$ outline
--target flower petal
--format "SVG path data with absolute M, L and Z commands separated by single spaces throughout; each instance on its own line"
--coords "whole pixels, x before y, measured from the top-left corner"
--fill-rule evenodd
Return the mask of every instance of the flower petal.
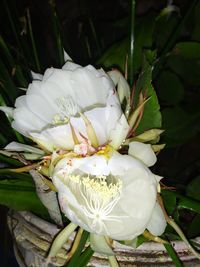
M 27 152 L 31 153 L 40 154 L 38 155 L 43 155 L 44 153 L 43 151 L 35 147 L 23 144 L 16 142 L 12 142 L 8 144 L 4 149 L 11 151 Z
M 57 189 L 61 208 L 69 219 L 82 227 L 87 231 L 100 235 L 107 236 L 117 240 L 133 239 L 142 233 L 148 225 L 156 202 L 157 188 L 157 182 L 154 175 L 151 172 L 142 162 L 128 155 L 124 155 L 114 152 L 109 159 L 103 156 L 98 155 L 82 158 L 62 159 L 54 169 L 53 177 L 53 181 Z M 108 180 L 108 184 L 103 183 Z M 112 193 L 108 192 L 113 189 Z
M 105 241 L 105 237 L 98 235 L 94 234 L 90 234 L 90 243 L 91 247 L 95 252 L 105 255 L 114 255 L 114 253 L 110 246 L 108 244 L 106 240 Z
M 117 150 L 123 142 L 125 139 L 127 135 L 129 130 L 129 126 L 127 121 L 124 115 L 123 113 L 117 122 L 114 129 L 112 129 L 110 136 L 111 143 L 110 144 Z
M 139 142 L 134 141 L 130 143 L 129 146 L 128 154 L 140 160 L 149 167 L 154 165 L 157 160 L 156 156 L 152 149 L 150 144 L 144 144 L 140 142 Z
M 0 110 L 4 112 L 5 114 L 11 118 L 13 118 L 14 114 L 14 108 L 5 106 L 0 106 Z
M 156 202 L 155 209 L 154 207 L 153 212 L 150 220 L 148 224 L 147 228 L 153 235 L 158 236 L 162 235 L 164 232 L 167 224 L 162 210 L 159 204 L 157 203 Z

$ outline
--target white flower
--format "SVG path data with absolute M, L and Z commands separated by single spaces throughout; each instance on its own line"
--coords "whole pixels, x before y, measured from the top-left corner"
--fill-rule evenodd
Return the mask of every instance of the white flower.
M 158 184 L 157 177 L 140 161 L 131 156 L 126 155 L 122 155 L 117 152 L 113 152 L 111 156 L 97 154 L 89 157 L 81 158 L 63 158 L 56 166 L 53 173 L 53 182 L 57 189 L 60 205 L 63 212 L 72 222 L 80 226 L 91 233 L 104 236 L 108 236 L 116 240 L 125 240 L 132 239 L 143 233 L 146 228 L 155 235 L 163 234 L 166 224 L 161 208 L 156 202 L 157 188 Z
M 149 167 L 153 166 L 156 162 L 157 160 L 156 156 L 150 144 L 145 144 L 140 142 L 134 141 L 130 143 L 129 146 L 128 154 L 140 160 L 146 165 Z
M 31 138 L 43 148 L 49 151 L 57 149 L 73 150 L 75 145 L 87 142 L 89 146 L 95 147 L 109 143 L 115 148 L 118 148 L 126 136 L 129 128 L 126 118 L 122 112 L 120 104 L 113 81 L 102 69 L 98 70 L 91 66 L 83 67 L 69 61 L 60 69 L 51 68 L 46 70 L 44 76 L 39 75 L 32 73 L 34 80 L 28 87 L 26 94 L 17 98 L 15 104 L 15 109 L 10 112 L 13 116 L 12 127 L 25 136 Z M 2 106 L 1 110 L 8 112 Z

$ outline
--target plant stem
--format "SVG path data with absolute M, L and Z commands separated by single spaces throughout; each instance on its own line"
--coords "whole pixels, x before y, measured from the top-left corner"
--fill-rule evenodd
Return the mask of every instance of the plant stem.
M 135 0 L 131 0 L 131 13 L 130 34 L 130 38 L 129 55 L 128 63 L 129 67 L 128 76 L 130 83 L 131 88 L 133 86 L 134 78 L 134 34 L 135 18 Z

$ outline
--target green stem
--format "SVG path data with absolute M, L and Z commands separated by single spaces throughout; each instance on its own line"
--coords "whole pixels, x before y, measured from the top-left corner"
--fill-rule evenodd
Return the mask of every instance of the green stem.
M 130 45 L 129 50 L 128 67 L 128 76 L 130 83 L 131 88 L 133 86 L 134 78 L 134 35 L 135 17 L 135 0 L 131 0 L 131 20 L 130 37 Z
M 111 267 L 119 267 L 119 265 L 115 256 L 110 256 L 108 257 L 109 261 Z
M 38 56 L 36 47 L 34 38 L 32 28 L 30 13 L 29 9 L 27 9 L 27 14 L 28 24 L 30 36 L 33 50 L 35 60 L 36 66 L 38 72 L 41 72 L 41 69 Z

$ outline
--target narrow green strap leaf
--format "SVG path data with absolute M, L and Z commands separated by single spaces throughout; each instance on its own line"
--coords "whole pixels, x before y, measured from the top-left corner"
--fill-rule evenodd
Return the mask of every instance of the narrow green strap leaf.
M 61 32 L 59 22 L 56 11 L 56 4 L 55 0 L 49 0 L 49 4 L 51 9 L 52 17 L 53 30 L 54 32 L 56 42 L 58 57 L 58 63 L 61 67 L 64 63 L 64 53 L 63 46 L 61 38 Z
M 41 72 L 41 68 L 38 56 L 35 42 L 33 34 L 31 21 L 30 12 L 28 8 L 27 10 L 27 14 L 28 24 L 30 36 L 33 50 L 35 61 L 38 73 L 39 72 Z
M 131 0 L 131 21 L 130 38 L 129 55 L 128 63 L 129 67 L 128 76 L 130 83 L 131 86 L 133 86 L 134 78 L 134 57 L 133 59 L 134 51 L 134 34 L 135 18 L 135 0 Z
M 176 267 L 183 267 L 183 265 L 180 260 L 171 244 L 164 244 L 164 246 L 166 249 L 169 255 L 174 263 Z
M 80 256 L 82 251 L 83 251 L 84 248 L 88 238 L 89 234 L 88 232 L 84 231 L 81 238 L 79 245 L 76 251 L 70 261 L 67 265 L 67 267 L 72 267 L 76 266 L 78 267 L 80 262 L 80 258 L 83 256 Z M 85 265 L 81 265 L 81 267 L 83 266 Z
M 81 255 L 81 258 L 80 256 L 79 261 L 77 265 L 76 266 L 77 267 L 86 267 L 92 256 L 94 252 L 91 248 L 92 247 L 87 247 Z M 75 266 L 76 265 L 73 265 L 73 267 Z
M 9 164 L 17 167 L 21 167 L 25 165 L 17 160 L 11 158 L 4 155 L 0 154 L 0 160 L 1 162 L 5 162 Z

